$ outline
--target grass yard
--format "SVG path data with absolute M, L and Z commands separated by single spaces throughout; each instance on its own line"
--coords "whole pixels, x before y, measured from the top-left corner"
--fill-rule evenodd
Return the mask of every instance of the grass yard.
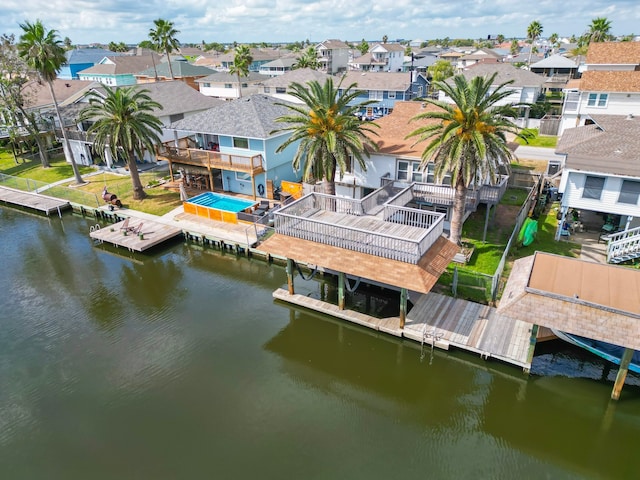
M 22 178 L 27 178 L 45 183 L 50 183 L 74 177 L 72 166 L 65 161 L 64 157 L 50 158 L 50 168 L 43 169 L 39 159 L 26 161 L 19 160 L 17 165 L 11 152 L 6 150 L 0 150 L 0 172 L 5 174 Z M 94 167 L 79 166 L 81 175 L 94 171 Z
M 525 129 L 522 131 L 531 134 L 531 137 L 526 141 L 519 137 L 516 137 L 515 141 L 521 145 L 525 145 L 534 147 L 555 148 L 558 140 L 557 136 L 545 136 L 547 135 L 540 136 L 538 130 L 539 129 Z

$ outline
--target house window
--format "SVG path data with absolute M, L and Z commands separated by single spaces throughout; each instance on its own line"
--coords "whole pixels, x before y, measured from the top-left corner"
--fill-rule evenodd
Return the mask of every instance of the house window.
M 179 114 L 170 115 L 169 118 L 169 122 L 172 123 L 183 119 L 184 117 L 184 113 L 177 113 Z
M 235 172 L 235 174 L 236 180 L 241 181 L 250 181 L 251 179 L 251 175 L 247 173 L 243 172 Z
M 286 92 L 286 87 L 276 87 L 276 94 L 285 94 Z
M 423 173 L 420 169 L 420 162 L 414 161 L 399 160 L 397 163 L 396 179 L 400 181 L 411 182 L 422 182 L 423 177 Z
M 372 100 L 383 100 L 383 91 L 379 91 L 371 90 L 373 91 L 369 91 L 369 99 Z
M 391 99 L 395 99 L 396 97 L 396 92 L 394 91 L 389 91 L 388 94 L 388 98 Z
M 640 182 L 636 181 L 627 180 L 623 180 L 618 200 L 618 203 L 623 203 L 628 204 L 637 205 L 640 194 Z
M 208 88 L 210 88 L 211 84 L 207 82 L 204 82 L 203 85 L 203 87 Z
M 224 88 L 228 88 L 229 89 L 233 88 L 233 85 L 230 83 L 225 83 L 224 86 Z
M 584 190 L 583 191 L 582 198 L 600 200 L 606 178 L 602 177 L 590 176 L 588 175 L 585 180 Z
M 588 100 L 588 106 L 595 107 L 606 107 L 608 98 L 608 93 L 589 93 Z
M 235 148 L 248 149 L 249 147 L 249 143 L 247 138 L 237 137 L 233 137 L 233 145 Z
M 426 176 L 426 180 L 425 178 L 426 183 L 431 183 L 445 185 L 450 185 L 451 177 L 450 173 L 445 174 L 440 182 L 436 182 L 435 171 L 435 163 L 428 163 L 425 170 Z
M 241 88 L 246 88 L 248 87 L 248 83 L 242 83 L 241 86 Z
M 270 87 L 264 87 L 264 93 L 270 93 Z

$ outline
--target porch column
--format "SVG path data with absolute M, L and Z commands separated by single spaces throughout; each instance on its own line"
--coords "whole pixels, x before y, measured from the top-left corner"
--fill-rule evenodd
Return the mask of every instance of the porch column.
M 255 177 L 252 171 L 251 176 L 251 180 L 252 190 L 253 200 L 256 200 L 256 190 Z
M 291 295 L 295 294 L 294 287 L 294 269 L 293 260 L 288 258 L 287 257 L 286 272 L 287 276 L 288 292 Z
M 400 295 L 400 314 L 399 312 L 400 320 L 400 329 L 404 329 L 406 318 L 407 308 L 408 290 L 405 288 L 401 288 Z
M 343 272 L 339 272 L 338 277 L 338 306 L 340 310 L 344 310 L 345 308 L 345 275 Z
M 628 372 L 628 367 L 633 356 L 634 350 L 630 348 L 625 348 L 624 352 L 621 359 L 620 366 L 617 374 L 612 393 L 611 398 L 614 400 L 618 400 Z
M 632 216 L 628 216 L 627 219 L 625 227 L 625 230 L 629 230 L 631 222 L 632 222 L 634 217 Z

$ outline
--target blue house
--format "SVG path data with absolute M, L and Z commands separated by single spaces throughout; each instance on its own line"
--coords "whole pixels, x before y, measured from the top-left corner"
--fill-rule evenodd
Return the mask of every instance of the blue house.
M 274 130 L 282 128 L 284 124 L 276 122 L 277 117 L 290 114 L 290 110 L 282 105 L 283 101 L 264 94 L 256 94 L 231 101 L 172 123 L 170 127 L 174 132 L 174 141 L 163 143 L 158 152 L 158 158 L 169 162 L 171 172 L 178 170 L 191 177 L 196 176 L 201 180 L 200 187 L 208 190 L 238 193 L 259 197 L 268 198 L 273 191 L 283 180 L 295 182 L 300 181 L 300 174 L 292 169 L 292 161 L 298 144 L 290 145 L 284 152 L 275 153 L 279 146 L 290 136 L 289 132 L 271 134 Z
M 355 105 L 370 100 L 374 100 L 374 102 L 361 110 L 360 114 L 370 120 L 389 114 L 393 109 L 396 101 L 414 100 L 426 95 L 429 83 L 425 75 L 415 71 L 402 73 L 394 72 L 370 72 L 350 71 L 343 76 L 341 83 L 340 94 L 353 83 L 357 84 L 356 89 L 362 93 L 351 103 Z
M 101 48 L 83 48 L 66 51 L 66 55 L 67 61 L 62 66 L 58 74 L 58 78 L 65 79 L 79 79 L 78 72 L 94 66 L 100 62 L 105 56 L 115 56 L 122 55 L 121 53 L 117 53 Z

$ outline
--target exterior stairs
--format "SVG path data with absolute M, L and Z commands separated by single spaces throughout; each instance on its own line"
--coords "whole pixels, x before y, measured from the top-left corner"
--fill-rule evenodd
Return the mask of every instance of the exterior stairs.
M 607 250 L 607 263 L 620 263 L 638 258 L 640 258 L 640 227 L 635 228 L 611 234 L 607 236 L 608 241 Z

